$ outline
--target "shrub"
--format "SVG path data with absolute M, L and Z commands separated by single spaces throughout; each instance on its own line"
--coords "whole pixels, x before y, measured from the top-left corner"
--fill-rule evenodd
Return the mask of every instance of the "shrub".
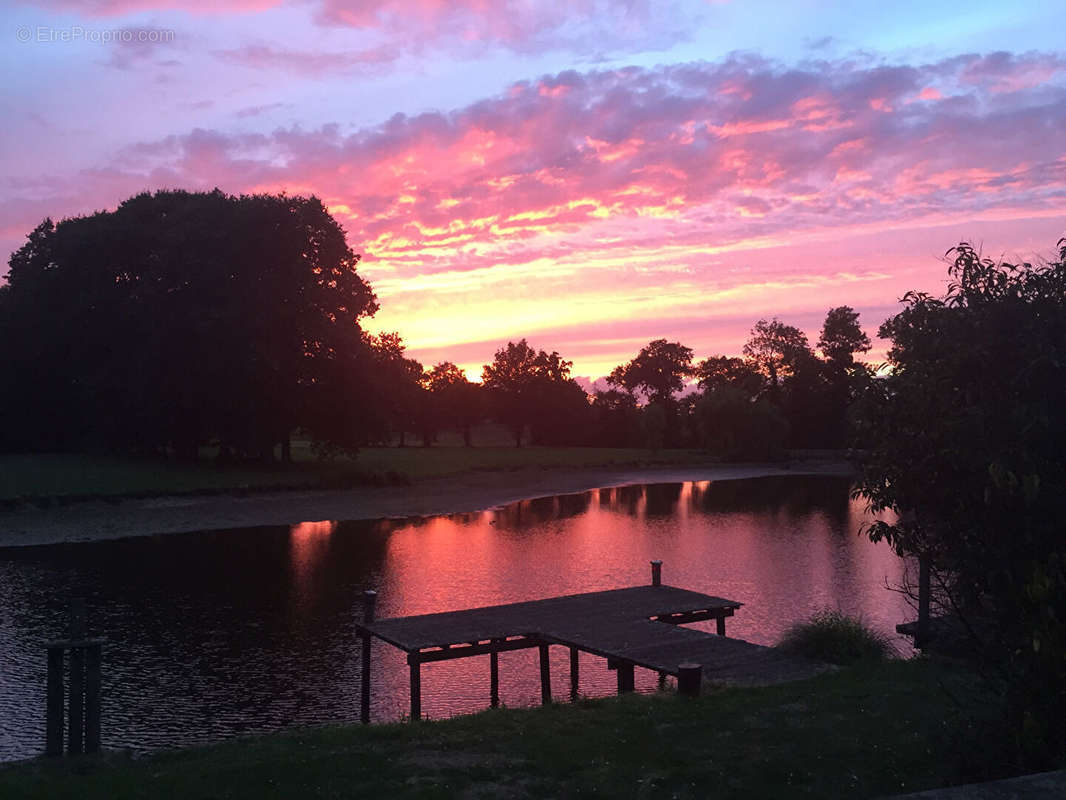
M 869 628 L 859 619 L 847 616 L 843 612 L 826 609 L 815 613 L 809 621 L 794 625 L 786 633 L 777 646 L 783 650 L 811 659 L 839 665 L 845 665 L 866 660 L 878 660 L 895 655 L 895 649 L 887 636 Z

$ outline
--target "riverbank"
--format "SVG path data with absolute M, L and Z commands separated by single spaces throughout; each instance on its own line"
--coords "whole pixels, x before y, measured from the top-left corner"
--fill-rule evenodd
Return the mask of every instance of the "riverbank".
M 924 660 L 862 665 L 801 682 L 754 689 L 728 689 L 687 701 L 674 695 L 630 696 L 526 710 L 499 710 L 437 722 L 309 729 L 136 759 L 113 753 L 99 758 L 28 762 L 0 767 L 0 796 L 7 798 L 94 798 L 483 797 L 674 797 L 683 798 L 880 797 L 962 782 L 966 776 L 953 772 L 964 743 L 957 742 L 958 712 L 943 689 L 968 679 L 955 668 Z
M 811 461 L 780 465 L 728 465 L 600 466 L 580 468 L 553 467 L 497 471 L 474 471 L 415 481 L 410 485 L 328 490 L 261 492 L 241 496 L 229 494 L 183 495 L 117 500 L 89 500 L 42 508 L 27 503 L 0 511 L 0 547 L 21 547 L 208 530 L 291 524 L 312 520 L 349 520 L 414 517 L 485 510 L 525 499 L 633 484 L 752 478 L 777 475 L 848 475 L 849 466 L 836 462 Z

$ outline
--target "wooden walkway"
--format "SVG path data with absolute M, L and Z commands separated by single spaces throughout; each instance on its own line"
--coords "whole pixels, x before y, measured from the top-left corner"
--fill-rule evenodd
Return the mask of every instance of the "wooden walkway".
M 595 592 L 465 610 L 379 620 L 374 617 L 375 592 L 367 592 L 366 616 L 357 629 L 362 639 L 362 722 L 369 722 L 370 690 L 370 644 L 375 637 L 406 652 L 410 669 L 411 719 L 418 720 L 421 714 L 420 664 L 481 655 L 490 655 L 490 705 L 499 704 L 498 653 L 521 649 L 539 647 L 542 702 L 551 702 L 548 650 L 552 644 L 570 649 L 570 693 L 575 699 L 578 692 L 578 655 L 581 651 L 606 658 L 610 668 L 618 670 L 618 692 L 632 691 L 635 665 L 658 672 L 662 683 L 668 674 L 679 677 L 679 690 L 698 694 L 700 680 L 737 684 L 759 684 L 806 678 L 826 667 L 786 655 L 774 649 L 725 637 L 725 620 L 743 605 L 738 602 L 661 584 L 659 562 L 652 562 L 652 585 Z M 678 626 L 680 624 L 715 619 L 717 635 Z

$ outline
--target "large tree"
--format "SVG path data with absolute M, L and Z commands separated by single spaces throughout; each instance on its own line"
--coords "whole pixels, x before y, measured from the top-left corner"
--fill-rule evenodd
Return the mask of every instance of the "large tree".
M 0 295 L 0 358 L 4 367 L 4 435 L 8 446 L 31 448 L 105 447 L 150 450 L 168 448 L 191 457 L 199 444 L 213 440 L 227 449 L 265 458 L 298 425 L 349 443 L 356 435 L 369 363 L 360 320 L 377 309 L 374 294 L 356 270 L 359 258 L 349 247 L 342 230 L 318 199 L 277 195 L 231 196 L 216 192 L 163 191 L 129 198 L 114 211 L 40 224 L 10 260 L 9 284 Z
M 510 429 L 515 438 L 516 446 L 521 446 L 525 429 L 534 425 L 534 433 L 539 441 L 549 440 L 553 443 L 576 435 L 573 416 L 583 414 L 587 407 L 587 396 L 570 376 L 572 363 L 562 358 L 558 352 L 536 351 L 523 339 L 518 342 L 510 342 L 495 354 L 493 363 L 483 367 L 483 384 L 490 397 L 497 418 Z
M 616 368 L 608 378 L 608 382 L 631 391 L 640 391 L 652 402 L 669 405 L 675 393 L 684 389 L 684 380 L 692 375 L 693 350 L 677 342 L 670 342 L 664 339 L 657 339 L 642 348 L 634 359 Z
M 462 432 L 465 447 L 472 446 L 471 429 L 485 414 L 480 385 L 469 381 L 464 372 L 452 362 L 445 361 L 434 366 L 426 375 L 426 386 L 428 391 L 429 415 L 432 422 L 428 425 L 434 430 L 449 428 Z
M 1066 756 L 1066 563 L 1066 397 L 1066 242 L 1060 242 L 1059 261 L 1040 265 L 999 263 L 983 258 L 965 242 L 954 249 L 950 289 L 942 299 L 911 292 L 904 297 L 905 309 L 882 325 L 879 335 L 891 341 L 888 376 L 873 383 L 860 408 L 859 444 L 864 448 L 859 489 L 876 511 L 891 509 L 899 515 L 871 526 L 871 537 L 886 540 L 901 554 L 928 558 L 947 603 L 969 626 L 988 665 L 994 666 L 1014 757 L 1027 769 L 1048 766 Z
M 806 335 L 796 327 L 784 324 L 775 318 L 768 322 L 764 319 L 759 320 L 751 331 L 750 338 L 743 348 L 743 353 L 767 378 L 771 391 L 776 391 L 784 378 L 793 374 L 797 367 L 802 365 L 812 353 Z

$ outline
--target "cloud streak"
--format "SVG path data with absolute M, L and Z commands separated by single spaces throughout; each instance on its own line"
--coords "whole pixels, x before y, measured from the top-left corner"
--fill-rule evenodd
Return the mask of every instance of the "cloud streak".
M 109 165 L 86 171 L 74 183 L 57 178 L 6 189 L 37 211 L 49 204 L 79 210 L 115 202 L 136 189 L 169 186 L 316 193 L 345 225 L 383 301 L 384 313 L 416 346 L 431 349 L 533 331 L 563 331 L 576 324 L 697 315 L 699 308 L 734 314 L 739 307 L 772 314 L 767 298 L 816 302 L 834 290 L 882 306 L 900 286 L 897 273 L 881 264 L 865 268 L 781 262 L 783 255 L 823 241 L 974 220 L 1061 219 L 1066 202 L 1066 144 L 1058 134 L 1066 122 L 1066 62 L 1056 55 L 992 53 L 914 65 L 819 60 L 790 66 L 752 55 L 671 66 L 564 72 L 513 85 L 506 92 L 451 112 L 396 116 L 377 126 L 349 132 L 339 124 L 249 134 L 203 129 L 129 146 Z M 0 206 L 4 229 L 28 224 L 19 201 Z M 473 318 L 461 308 L 488 294 L 495 300 Z

